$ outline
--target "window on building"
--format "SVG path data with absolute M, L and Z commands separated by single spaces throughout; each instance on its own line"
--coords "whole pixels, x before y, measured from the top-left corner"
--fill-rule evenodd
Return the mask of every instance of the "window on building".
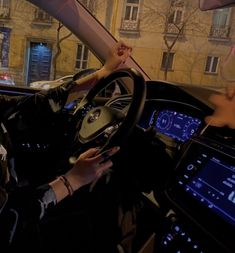
M 0 0 L 0 7 L 9 7 L 10 5 L 10 0 Z
M 10 12 L 10 0 L 0 0 L 0 18 L 9 18 Z
M 126 33 L 134 35 L 138 35 L 139 33 L 139 20 L 140 4 L 140 0 L 126 0 L 126 2 L 124 6 L 123 18 L 122 19 L 120 32 L 125 34 Z
M 213 13 L 212 22 L 209 37 L 210 35 L 210 39 L 221 39 L 225 40 L 229 39 L 230 29 L 230 18 L 231 8 L 226 8 L 224 9 L 216 9 Z
M 126 3 L 125 11 L 124 20 L 136 21 L 138 20 L 139 6 L 139 0 L 127 0 Z
M 183 10 L 181 9 L 174 9 L 170 15 L 169 14 L 168 23 L 171 24 L 178 24 L 182 23 L 183 19 Z
M 88 65 L 88 49 L 85 45 L 81 44 L 78 44 L 77 50 L 76 65 L 75 67 L 78 69 L 86 69 Z
M 220 57 L 212 56 L 207 56 L 206 64 L 205 68 L 205 72 L 208 73 L 217 73 L 219 58 Z
M 171 2 L 171 6 L 169 11 L 166 29 L 166 33 L 169 35 L 176 35 L 180 32 L 182 36 L 183 34 L 183 22 L 185 9 L 185 5 L 184 1 L 180 0 L 172 0 Z
M 224 28 L 229 24 L 230 12 L 230 8 L 226 8 L 222 9 L 218 9 L 213 12 L 213 21 L 212 19 L 213 26 L 217 27 L 218 28 Z
M 37 8 L 35 10 L 35 18 L 34 16 L 35 21 L 46 22 L 51 22 L 52 20 L 51 16 L 46 12 L 41 9 Z
M 185 6 L 184 1 L 180 0 L 173 0 L 171 3 L 170 14 L 169 12 L 168 23 L 171 24 L 179 24 L 183 22 L 183 17 Z
M 172 70 L 173 68 L 173 62 L 175 53 L 171 52 L 170 53 L 164 52 L 163 53 L 162 61 L 161 65 L 161 69 L 164 70 Z

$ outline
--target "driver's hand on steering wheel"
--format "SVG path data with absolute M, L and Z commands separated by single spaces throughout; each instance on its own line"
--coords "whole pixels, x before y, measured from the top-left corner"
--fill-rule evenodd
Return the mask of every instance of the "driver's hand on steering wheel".
M 73 189 L 73 191 L 75 191 L 81 187 L 88 184 L 93 182 L 99 179 L 105 171 L 107 171 L 113 164 L 111 160 L 109 158 L 117 152 L 121 148 L 117 147 L 114 147 L 110 149 L 101 153 L 99 153 L 99 149 L 95 148 L 92 148 L 81 154 L 77 160 L 75 162 L 71 170 L 68 171 L 65 175 L 67 179 L 71 185 Z

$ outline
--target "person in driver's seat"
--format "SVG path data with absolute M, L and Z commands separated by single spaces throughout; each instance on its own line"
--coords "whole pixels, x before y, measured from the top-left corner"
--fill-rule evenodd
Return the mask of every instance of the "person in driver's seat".
M 77 81 L 71 82 L 53 89 L 46 91 L 45 90 L 34 95 L 23 97 L 13 97 L 0 95 L 0 252 L 6 252 L 11 243 L 15 241 L 15 236 L 18 226 L 23 227 L 27 224 L 27 222 L 41 219 L 48 208 L 54 206 L 64 198 L 72 195 L 74 191 L 96 180 L 105 171 L 112 166 L 112 161 L 108 158 L 119 150 L 117 147 L 110 149 L 106 155 L 97 154 L 97 148 L 92 148 L 81 154 L 71 169 L 51 182 L 35 189 L 30 186 L 24 186 L 18 185 L 17 176 L 14 169 L 13 157 L 11 152 L 9 136 L 6 128 L 4 124 L 6 117 L 16 117 L 24 104 L 28 109 L 25 113 L 31 113 L 35 110 L 34 116 L 37 117 L 37 114 L 48 112 L 51 114 L 59 112 L 64 106 L 68 98 L 69 94 L 75 90 L 87 89 L 93 86 L 100 79 L 106 76 L 119 67 L 130 56 L 131 47 L 120 41 L 109 51 L 108 57 L 103 67 L 99 70 Z

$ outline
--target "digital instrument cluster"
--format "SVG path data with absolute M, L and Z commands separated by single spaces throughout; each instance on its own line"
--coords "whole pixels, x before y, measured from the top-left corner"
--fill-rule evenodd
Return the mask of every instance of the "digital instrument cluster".
M 172 138 L 177 141 L 184 142 L 186 141 L 194 135 L 198 130 L 201 124 L 201 120 L 195 117 L 190 116 L 186 114 L 172 110 L 162 110 L 160 111 L 154 111 L 150 118 L 149 125 L 155 127 L 155 129 L 159 132 Z

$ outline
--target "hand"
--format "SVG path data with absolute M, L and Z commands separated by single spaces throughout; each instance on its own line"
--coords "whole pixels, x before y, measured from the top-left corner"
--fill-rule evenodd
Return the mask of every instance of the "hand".
M 115 70 L 116 69 L 123 63 L 125 63 L 126 59 L 131 55 L 132 47 L 131 47 L 122 41 L 118 41 L 109 52 L 108 57 L 104 65 L 104 67 L 108 74 Z
M 96 148 L 92 148 L 81 154 L 75 163 L 72 169 L 66 173 L 66 177 L 70 183 L 74 191 L 85 185 L 90 183 L 97 179 L 107 170 L 113 165 L 112 161 L 108 158 L 116 153 L 119 149 L 119 147 L 113 147 L 113 148 L 106 152 L 105 155 L 101 153 L 101 154 L 96 155 L 98 151 L 98 149 Z
M 235 85 L 230 85 L 226 87 L 226 96 L 229 98 L 227 99 L 232 99 L 235 95 Z
M 80 79 L 75 81 L 74 83 L 78 84 L 73 88 L 71 93 L 74 92 L 78 92 L 82 90 L 86 90 L 92 88 L 97 82 L 99 80 L 104 77 L 108 76 L 110 74 L 122 64 L 125 63 L 126 59 L 130 56 L 132 49 L 132 48 L 125 43 L 121 41 L 118 41 L 112 48 L 109 52 L 108 55 L 107 59 L 103 67 L 95 72 L 95 73 L 90 74 Z M 68 98 L 67 103 L 68 103 L 76 98 L 76 95 L 74 96 L 70 94 Z
M 205 122 L 210 125 L 212 126 L 221 127 L 227 126 L 230 128 L 235 129 L 235 97 L 233 93 L 229 94 L 225 94 L 212 94 L 209 98 L 209 100 L 215 107 L 213 114 L 209 116 L 205 117 Z

